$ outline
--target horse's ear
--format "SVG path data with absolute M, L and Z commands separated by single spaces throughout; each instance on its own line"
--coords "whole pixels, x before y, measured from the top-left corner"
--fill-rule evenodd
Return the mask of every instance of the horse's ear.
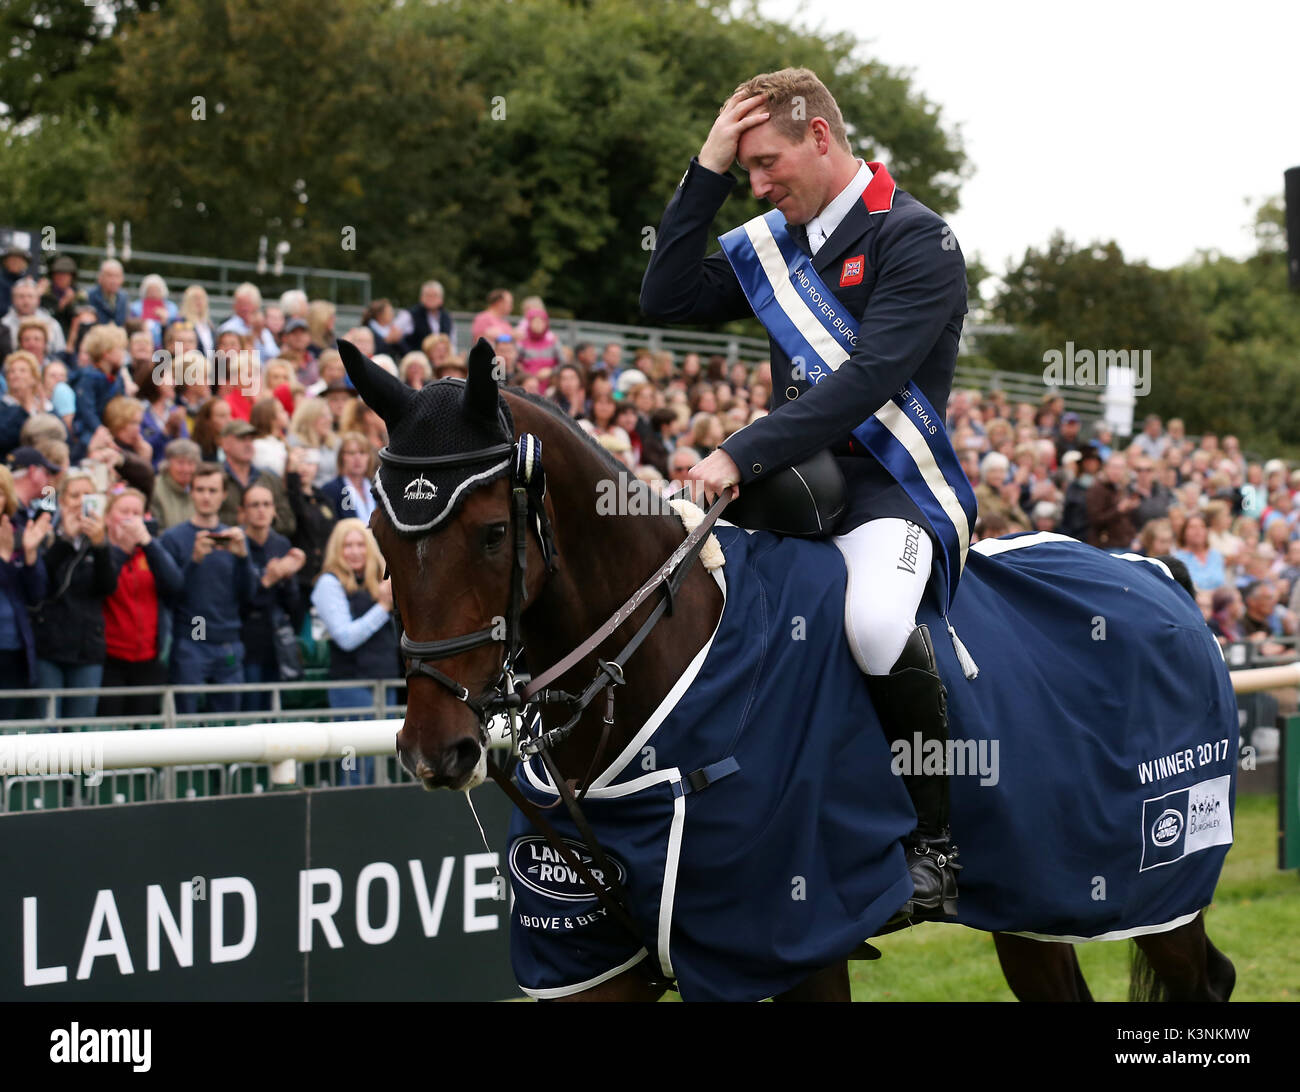
M 336 344 L 348 375 L 365 404 L 375 411 L 390 426 L 401 418 L 415 392 L 368 358 L 354 345 L 345 339 L 339 338 Z
M 467 363 L 467 380 L 465 385 L 463 406 L 466 417 L 474 417 L 493 423 L 497 417 L 498 396 L 497 381 L 494 371 L 495 353 L 490 343 L 485 338 L 480 338 L 469 353 Z

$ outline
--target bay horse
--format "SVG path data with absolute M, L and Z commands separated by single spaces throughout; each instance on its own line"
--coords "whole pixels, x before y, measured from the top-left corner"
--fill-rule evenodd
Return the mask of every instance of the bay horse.
M 441 512 L 424 522 L 400 497 L 384 495 L 381 472 L 375 478 L 381 498 L 370 523 L 389 569 L 408 667 L 408 705 L 396 743 L 402 765 L 427 789 L 471 790 L 485 778 L 487 694 L 502 698 L 506 633 L 515 624 L 530 671 L 557 664 L 613 618 L 638 582 L 683 546 L 682 520 L 669 513 L 596 513 L 596 497 L 627 472 L 554 404 L 520 391 L 499 388 L 491 347 L 481 339 L 469 355 L 467 380 L 443 379 L 414 392 L 340 339 L 346 369 L 362 399 L 386 421 L 391 439 L 384 465 L 410 471 L 404 492 Z M 626 747 L 708 640 L 723 610 L 724 594 L 700 564 L 690 566 L 672 598 L 672 607 L 647 634 L 620 682 L 616 716 L 604 702 L 590 703 L 549 752 L 560 777 L 575 789 L 584 786 Z M 1232 964 L 1210 943 L 1201 914 L 1176 929 L 1137 937 L 1131 999 L 1227 1000 L 1235 980 Z M 1010 989 L 1022 1001 L 1091 1001 L 1072 945 L 994 932 L 996 951 Z M 567 999 L 649 1001 L 661 997 L 667 985 L 635 966 Z M 775 1000 L 849 1000 L 848 952 Z M 521 458 L 524 441 L 545 452 L 549 474 L 526 514 L 519 504 L 518 469 L 502 465 Z M 642 626 L 659 599 L 652 594 L 617 623 L 605 651 Z M 602 673 L 599 649 L 590 647 L 561 677 L 574 687 Z M 545 704 L 539 714 L 547 733 L 555 733 L 566 716 Z

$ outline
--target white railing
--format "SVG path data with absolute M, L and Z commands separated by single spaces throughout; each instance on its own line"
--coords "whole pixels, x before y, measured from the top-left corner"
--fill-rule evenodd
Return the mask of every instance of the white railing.
M 272 785 L 294 785 L 298 763 L 348 758 L 390 756 L 396 753 L 395 738 L 403 723 L 401 718 L 367 721 L 307 721 L 133 731 L 23 734 L 0 736 L 0 772 L 5 776 L 33 776 L 59 774 L 90 776 L 105 771 L 159 767 L 241 763 L 269 765 Z M 504 745 L 509 735 L 504 718 L 497 718 L 488 728 L 492 746 Z
M 1230 672 L 1234 691 L 1238 694 L 1245 694 L 1268 690 L 1295 687 L 1300 687 L 1300 662 Z
M 404 722 L 400 719 L 372 721 L 300 722 L 148 730 L 10 735 L 0 737 L 0 769 L 7 775 L 75 774 L 88 776 L 101 771 L 215 763 L 269 764 L 272 784 L 285 785 L 296 782 L 296 763 L 328 759 L 395 754 L 395 737 Z

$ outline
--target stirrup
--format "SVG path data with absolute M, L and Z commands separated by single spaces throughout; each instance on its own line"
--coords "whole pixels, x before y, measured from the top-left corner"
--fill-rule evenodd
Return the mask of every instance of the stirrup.
M 926 905 L 911 897 L 903 905 L 882 927 L 882 932 L 892 931 L 927 921 L 950 922 L 956 918 L 958 893 L 955 873 L 961 871 L 963 866 L 958 862 L 959 850 L 955 844 L 948 844 L 948 837 L 930 838 L 915 836 L 907 844 L 909 874 L 915 860 L 931 857 L 940 875 L 941 890 L 938 905 Z M 932 847 L 935 843 L 947 845 L 943 851 L 937 851 Z

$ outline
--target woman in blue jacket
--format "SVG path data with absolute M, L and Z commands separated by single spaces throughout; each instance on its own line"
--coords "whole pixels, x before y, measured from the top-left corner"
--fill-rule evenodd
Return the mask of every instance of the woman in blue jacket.
M 321 573 L 312 592 L 311 601 L 328 632 L 330 643 L 330 680 L 371 679 L 389 679 L 399 676 L 398 636 L 393 621 L 393 600 L 390 580 L 383 579 L 384 563 L 375 539 L 366 525 L 359 519 L 351 518 L 338 521 L 327 543 Z M 329 689 L 330 708 L 359 708 L 373 705 L 374 687 L 356 686 Z M 363 770 L 343 768 L 344 783 L 373 783 L 373 758 L 365 758 Z M 387 704 L 396 704 L 395 688 L 387 688 Z

